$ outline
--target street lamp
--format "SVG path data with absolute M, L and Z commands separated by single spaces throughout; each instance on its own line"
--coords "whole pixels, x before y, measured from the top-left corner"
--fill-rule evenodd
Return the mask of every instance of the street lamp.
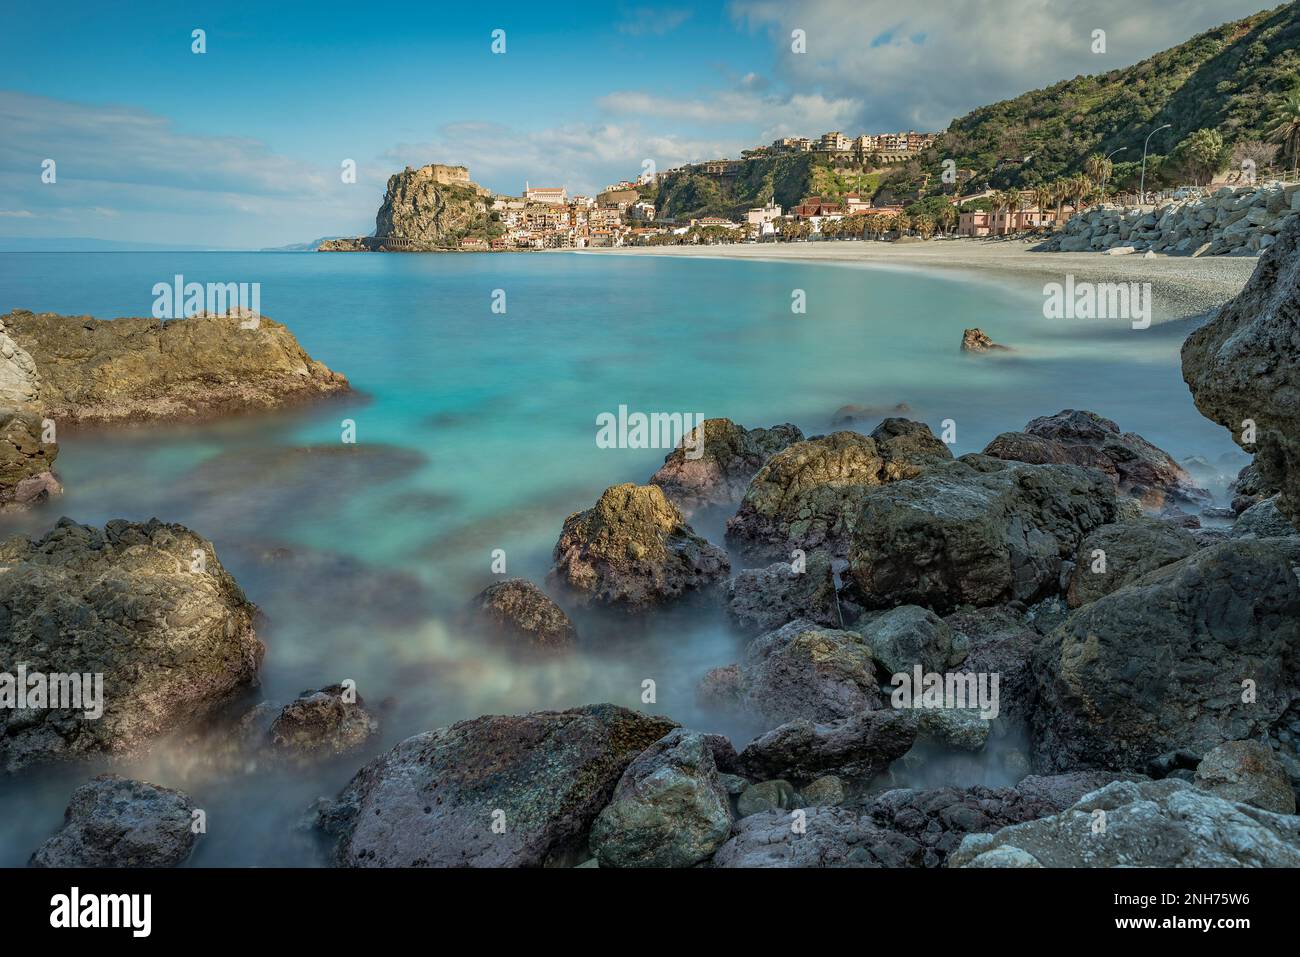
M 1170 128 L 1172 124 L 1164 124 L 1164 125 L 1152 130 L 1148 135 L 1144 143 L 1144 147 L 1139 195 L 1139 205 L 1145 204 L 1145 166 L 1147 154 L 1147 149 L 1151 136 L 1163 129 Z
M 1119 152 L 1125 151 L 1128 147 L 1121 147 L 1106 156 L 1104 169 L 1105 173 L 1102 185 L 1102 194 L 1103 202 L 1105 201 L 1106 185 L 1108 181 L 1110 169 L 1109 164 L 1110 159 Z

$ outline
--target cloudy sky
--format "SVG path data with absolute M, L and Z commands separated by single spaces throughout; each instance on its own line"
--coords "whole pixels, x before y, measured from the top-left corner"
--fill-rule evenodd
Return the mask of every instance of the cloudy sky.
M 406 164 L 465 163 L 476 181 L 500 192 L 520 193 L 525 180 L 586 193 L 640 172 L 646 159 L 659 168 L 725 155 L 779 136 L 903 129 L 937 130 L 968 109 L 1062 79 L 1127 65 L 1203 30 L 1276 4 L 1247 0 L 738 0 L 728 3 L 586 2 L 494 4 L 279 3 L 73 3 L 11 5 L 0 38 L 0 237 L 77 237 L 227 248 L 258 248 L 371 231 L 386 177 Z M 1106 53 L 1093 53 L 1093 30 L 1106 31 Z M 356 161 L 356 183 L 343 183 L 343 161 Z M 195 29 L 205 30 L 206 53 L 192 52 Z M 505 53 L 493 53 L 493 30 L 504 30 Z M 42 182 L 42 163 L 54 159 L 55 182 Z M 792 50 L 795 30 L 806 36 L 804 53 Z

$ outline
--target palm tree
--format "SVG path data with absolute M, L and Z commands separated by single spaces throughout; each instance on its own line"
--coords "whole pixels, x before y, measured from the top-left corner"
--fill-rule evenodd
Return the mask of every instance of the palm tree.
M 1284 100 L 1278 111 L 1278 121 L 1269 134 L 1274 141 L 1281 144 L 1283 157 L 1290 156 L 1292 170 L 1300 165 L 1300 87 L 1296 87 Z
M 937 217 L 939 226 L 944 233 L 949 233 L 959 220 L 959 214 L 957 208 L 949 204 L 945 204 L 938 212 Z
M 925 239 L 930 239 L 933 235 L 935 230 L 936 224 L 935 218 L 929 214 L 921 213 L 914 218 L 914 226 L 918 234 Z
M 1034 204 L 1040 213 L 1045 214 L 1048 208 L 1052 203 L 1054 195 L 1053 190 L 1045 184 L 1034 187 L 1033 194 Z
M 903 218 L 899 215 L 892 215 L 884 217 L 883 230 L 885 234 L 897 232 L 900 230 L 900 220 Z
M 895 229 L 900 236 L 905 235 L 913 228 L 913 222 L 912 217 L 905 213 L 899 213 L 894 219 L 895 225 Z
M 1094 184 L 1099 188 L 1108 180 L 1113 165 L 1110 160 L 1101 154 L 1092 154 L 1086 160 L 1084 166 L 1085 173 Z
M 1081 211 L 1084 202 L 1090 197 L 1094 188 L 1092 180 L 1086 175 L 1080 173 L 1073 176 L 1068 180 L 1069 186 L 1069 194 L 1072 199 L 1076 213 Z

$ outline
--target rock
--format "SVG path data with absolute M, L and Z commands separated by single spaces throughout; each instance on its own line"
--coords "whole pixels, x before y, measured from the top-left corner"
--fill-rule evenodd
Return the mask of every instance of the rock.
M 1133 582 L 1154 570 L 1194 554 L 1201 547 L 1191 532 L 1163 521 L 1143 520 L 1136 523 L 1118 523 L 1105 525 L 1091 532 L 1080 545 L 1076 563 L 1069 581 L 1067 600 L 1071 608 L 1077 608 Z
M 1041 636 L 1023 616 L 1003 607 L 989 607 L 980 609 L 967 609 L 949 616 L 944 620 L 953 630 L 955 646 L 965 647 L 967 651 L 961 670 L 969 673 L 999 675 L 999 720 L 1020 721 L 1027 717 L 1037 689 L 1031 666 L 1032 652 Z
M 738 663 L 711 669 L 704 674 L 697 686 L 697 700 L 708 706 L 729 709 L 739 709 L 742 705 L 744 690 L 744 683 Z
M 795 619 L 804 619 L 825 627 L 843 627 L 842 613 L 839 607 L 831 560 L 823 552 L 807 555 L 802 572 L 794 572 L 795 564 L 780 561 L 765 567 L 742 570 L 728 582 L 726 603 L 729 616 L 743 631 L 753 634 L 773 630 Z
M 750 742 L 739 754 L 740 765 L 748 777 L 759 779 L 784 778 L 796 783 L 810 781 L 827 774 L 850 778 L 866 778 L 882 770 L 909 750 L 917 734 L 916 722 L 910 714 L 889 709 L 864 711 L 834 722 L 818 724 L 804 718 L 788 722 Z
M 1179 748 L 1191 748 L 1202 753 L 1224 742 L 1256 736 L 1266 730 L 1299 694 L 1291 656 L 1300 639 L 1300 587 L 1283 552 L 1266 542 L 1234 541 L 1204 549 L 1079 608 L 1036 649 L 1034 663 L 1039 696 L 1033 718 L 1035 744 L 1042 766 L 1064 770 L 1092 767 L 1141 771 L 1154 756 Z M 1243 683 L 1249 678 L 1256 700 L 1244 702 Z
M 335 859 L 340 865 L 373 867 L 530 866 L 567 862 L 582 846 L 593 821 L 610 800 L 623 773 L 635 758 L 675 727 L 672 722 L 603 703 L 559 712 L 540 712 L 518 716 L 485 716 L 414 736 L 360 770 L 321 818 L 321 829 L 336 839 Z
M 1005 853 L 1023 853 L 1044 867 L 1300 867 L 1300 819 L 1226 801 L 1177 780 L 1140 782 L 1119 781 L 1096 790 L 1062 813 L 1002 829 L 992 834 L 968 835 L 948 859 L 948 867 L 985 866 L 990 862 L 985 855 L 1006 848 Z M 1105 829 L 1093 830 L 1102 821 Z
M 831 424 L 837 426 L 851 426 L 860 422 L 876 422 L 886 417 L 893 416 L 906 416 L 913 411 L 911 407 L 907 402 L 901 402 L 891 407 L 854 404 L 846 404 L 837 409 L 831 420 Z
M 695 510 L 708 506 L 733 506 L 741 499 L 753 477 L 772 456 L 805 437 L 798 428 L 787 423 L 768 429 L 747 429 L 725 418 L 706 419 L 702 426 L 693 431 L 681 445 L 667 456 L 663 465 L 649 480 L 649 484 L 660 486 L 667 497 L 689 517 Z M 702 452 L 694 458 L 688 457 L 688 450 L 699 450 L 701 430 L 703 434 Z
M 798 620 L 754 640 L 747 646 L 739 671 L 742 707 L 773 726 L 799 717 L 816 721 L 831 721 L 882 705 L 870 646 L 858 632 L 819 628 L 805 620 Z
M 569 589 L 578 604 L 606 605 L 635 610 L 666 602 L 724 581 L 731 567 L 725 552 L 695 534 L 658 486 L 623 484 L 606 489 L 594 507 L 567 518 L 555 550 L 551 579 Z
M 78 788 L 72 794 L 62 829 L 42 844 L 32 856 L 30 865 L 36 867 L 79 868 L 176 867 L 188 859 L 198 839 L 192 828 L 194 807 L 192 799 L 182 792 L 105 773 Z
M 978 328 L 969 328 L 964 330 L 962 339 L 961 350 L 968 353 L 985 353 L 991 351 L 1012 351 L 1007 347 L 994 342 L 988 335 Z
M 461 240 L 466 238 L 491 239 L 494 234 L 490 211 L 491 193 L 469 180 L 468 168 L 431 164 L 415 169 L 410 167 L 389 177 L 383 202 L 377 214 L 374 238 L 369 247 L 384 250 L 425 250 L 458 248 Z
M 867 437 L 853 432 L 841 432 L 796 443 L 773 457 L 753 479 L 735 516 L 727 522 L 727 541 L 734 547 L 754 557 L 791 560 L 792 550 L 825 550 L 830 557 L 841 557 L 853 530 L 863 493 L 869 488 L 915 476 L 941 462 L 952 460 L 948 447 L 935 438 L 924 424 L 889 418 Z
M 353 689 L 338 684 L 317 690 L 306 691 L 279 712 L 269 728 L 269 739 L 274 749 L 305 759 L 343 754 L 356 750 L 378 731 L 379 723 L 365 708 L 364 701 Z
M 1121 493 L 1134 497 L 1150 508 L 1159 508 L 1169 502 L 1208 504 L 1211 498 L 1173 458 L 1135 433 L 1123 433 L 1113 421 L 1088 411 L 1064 410 L 1054 415 L 1036 418 L 1027 424 L 1023 433 L 1005 433 L 995 438 L 984 450 L 986 455 L 1038 464 L 1073 464 L 1098 469 L 1107 475 Z
M 218 316 L 201 315 L 164 322 L 153 318 L 95 319 L 18 310 L 0 318 L 10 335 L 31 355 L 40 377 L 40 400 L 46 415 L 61 425 L 71 422 L 130 422 L 160 419 L 197 419 L 238 411 L 263 410 L 350 390 L 346 378 L 309 357 L 284 325 L 255 314 L 252 322 L 240 315 Z
M 851 598 L 867 608 L 916 603 L 945 613 L 962 604 L 987 605 L 1011 601 L 1032 602 L 1060 592 L 1063 562 L 1072 560 L 1084 535 L 1116 518 L 1114 488 L 1095 472 L 1064 465 L 1029 465 L 970 455 L 909 481 L 871 489 L 865 493 L 850 552 Z
M 1300 523 L 1300 376 L 1297 336 L 1297 304 L 1300 300 L 1300 217 L 1292 217 L 1260 260 L 1249 282 L 1237 297 L 1222 307 L 1213 319 L 1191 333 L 1182 348 L 1183 375 L 1202 414 L 1228 429 L 1240 447 L 1254 454 L 1262 482 L 1280 489 L 1279 510 L 1294 524 Z M 1248 421 L 1254 425 L 1253 444 L 1242 439 Z
M 811 807 L 797 811 L 769 811 L 746 817 L 737 823 L 734 836 L 723 845 L 713 858 L 713 866 L 723 868 L 866 868 L 919 866 L 924 849 L 913 840 L 899 833 L 878 828 L 866 815 L 843 807 Z M 794 829 L 794 814 L 801 814 L 799 831 Z
M 918 663 L 925 672 L 943 672 L 950 664 L 957 665 L 964 656 L 954 648 L 952 629 L 933 612 L 915 605 L 905 605 L 885 611 L 870 613 L 854 624 L 863 634 L 874 658 L 887 674 L 910 673 Z
M 0 408 L 0 512 L 19 510 L 47 502 L 51 496 L 61 493 L 62 487 L 52 470 L 58 451 L 58 443 L 41 441 L 45 432 L 42 416 L 29 409 Z
M 108 752 L 118 756 L 136 751 L 154 738 L 207 713 L 240 689 L 255 685 L 264 647 L 252 628 L 256 610 L 221 564 L 211 544 L 182 525 L 111 520 L 102 530 L 63 519 L 40 539 L 12 538 L 0 545 L 0 658 L 8 671 L 25 664 L 29 683 L 34 675 L 80 675 L 86 697 L 77 708 L 0 708 L 0 764 L 12 770 L 40 761 Z M 102 676 L 101 717 L 86 718 L 95 675 Z M 7 692 L 0 681 L 0 702 Z
M 1273 497 L 1261 501 L 1249 507 L 1240 514 L 1231 532 L 1233 538 L 1253 537 L 1258 538 L 1283 537 L 1294 535 L 1298 532 L 1278 507 L 1279 497 Z
M 737 801 L 737 815 L 741 818 L 773 810 L 788 810 L 796 807 L 796 794 L 794 788 L 785 780 L 771 780 L 751 784 L 742 792 Z
M 720 783 L 711 751 L 702 735 L 679 728 L 674 730 L 639 755 L 622 774 L 610 803 L 601 811 L 591 830 L 590 845 L 601 867 L 690 867 L 710 857 L 731 834 L 732 816 L 728 795 Z
M 1243 803 L 1281 814 L 1294 815 L 1296 811 L 1296 799 L 1288 774 L 1268 746 L 1257 741 L 1232 741 L 1213 748 L 1198 765 L 1195 772 L 1195 785 L 1227 801 Z
M 19 410 L 36 411 L 39 399 L 40 380 L 35 363 L 30 354 L 10 336 L 2 318 L 0 318 L 0 408 Z
M 490 585 L 477 595 L 472 604 L 479 620 L 497 635 L 515 643 L 518 647 L 548 651 L 561 651 L 570 649 L 576 641 L 576 629 L 569 618 L 558 605 L 533 583 L 523 578 L 513 578 Z
M 978 751 L 983 749 L 988 741 L 992 719 L 983 718 L 978 708 L 952 708 L 922 709 L 917 711 L 917 719 L 919 736 L 936 742 L 947 747 L 969 751 Z
M 1278 489 L 1263 480 L 1257 465 L 1253 462 L 1241 469 L 1237 477 L 1228 487 L 1228 491 L 1232 496 L 1232 511 L 1238 515 L 1257 503 L 1278 493 Z
M 833 775 L 826 775 L 804 786 L 800 794 L 802 798 L 802 804 L 807 807 L 836 806 L 842 804 L 846 797 L 843 782 L 837 777 Z

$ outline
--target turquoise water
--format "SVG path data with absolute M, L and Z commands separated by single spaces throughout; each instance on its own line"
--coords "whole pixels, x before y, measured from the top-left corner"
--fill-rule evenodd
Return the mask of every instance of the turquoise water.
M 667 452 L 596 448 L 595 418 L 619 408 L 726 416 L 752 427 L 790 420 L 810 434 L 828 431 L 834 410 L 845 404 L 888 407 L 904 401 L 938 433 L 945 418 L 956 422 L 955 453 L 978 450 L 994 435 L 1065 407 L 1092 408 L 1181 457 L 1232 454 L 1227 434 L 1197 414 L 1177 368 L 1184 324 L 1135 331 L 1118 322 L 1051 322 L 1041 317 L 1042 290 L 837 266 L 593 255 L 102 254 L 0 254 L 0 312 L 18 308 L 109 317 L 150 314 L 153 285 L 178 273 L 195 282 L 260 282 L 262 311 L 288 326 L 311 355 L 348 376 L 359 395 L 294 412 L 207 425 L 62 435 L 58 465 L 67 493 L 44 513 L 5 521 L 0 533 L 39 532 L 61 514 L 95 525 L 116 517 L 182 522 L 213 540 L 221 558 L 266 615 L 258 630 L 268 646 L 260 695 L 281 703 L 303 690 L 351 678 L 385 723 L 371 754 L 412 733 L 483 713 L 518 712 L 609 700 L 743 738 L 755 730 L 698 710 L 693 686 L 705 669 L 734 661 L 743 642 L 716 612 L 687 607 L 643 623 L 581 619 L 582 650 L 561 663 L 518 662 L 468 633 L 456 618 L 469 597 L 491 581 L 491 553 L 504 549 L 510 574 L 542 580 L 563 518 L 590 505 L 607 485 L 649 477 Z M 187 789 L 209 813 L 209 831 L 194 864 L 312 864 L 317 851 L 292 825 L 312 798 L 337 791 L 367 754 L 309 772 L 217 767 L 205 747 L 180 740 L 120 772 Z M 89 775 L 81 766 L 0 781 L 0 864 L 19 864 L 56 827 L 71 789 Z M 1019 350 L 1010 358 L 966 358 L 957 347 L 970 325 Z M 356 423 L 357 446 L 345 448 L 339 439 L 345 418 Z M 657 681 L 656 705 L 639 700 L 644 677 Z M 807 314 L 790 312 L 795 289 L 806 292 Z M 494 289 L 505 291 L 506 314 L 493 313 Z M 720 542 L 720 518 L 699 527 Z

